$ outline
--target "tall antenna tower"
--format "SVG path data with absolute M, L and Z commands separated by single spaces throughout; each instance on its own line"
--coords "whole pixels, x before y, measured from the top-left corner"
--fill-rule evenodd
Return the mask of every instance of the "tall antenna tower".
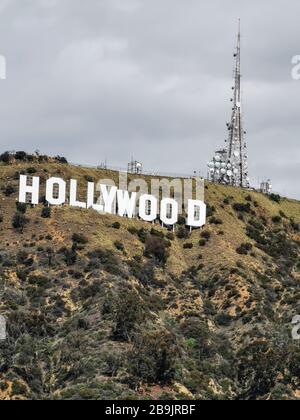
M 216 151 L 213 159 L 208 165 L 209 179 L 214 182 L 246 188 L 248 188 L 250 180 L 248 174 L 248 161 L 247 144 L 245 139 L 246 131 L 244 132 L 242 106 L 241 83 L 241 40 L 240 19 L 239 26 L 236 49 L 234 53 L 234 86 L 232 86 L 233 96 L 231 99 L 233 105 L 232 110 L 231 121 L 227 124 L 228 136 L 225 141 L 226 147 Z

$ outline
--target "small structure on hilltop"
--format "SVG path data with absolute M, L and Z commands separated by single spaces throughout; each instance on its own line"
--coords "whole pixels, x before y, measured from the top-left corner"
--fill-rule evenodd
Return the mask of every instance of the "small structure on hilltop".
M 260 187 L 260 191 L 261 193 L 269 195 L 272 194 L 272 184 L 270 179 L 269 179 L 266 181 L 261 182 Z
M 133 174 L 138 174 L 138 175 L 142 174 L 143 170 L 143 164 L 140 162 L 133 159 L 135 158 L 132 158 L 130 163 L 128 163 L 128 173 Z

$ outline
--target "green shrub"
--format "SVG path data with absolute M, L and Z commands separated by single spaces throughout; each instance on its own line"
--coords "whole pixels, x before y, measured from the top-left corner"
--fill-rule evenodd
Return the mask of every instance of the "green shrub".
M 84 245 L 88 243 L 88 238 L 83 234 L 74 233 L 72 237 L 72 240 L 74 243 Z
M 0 161 L 6 164 L 9 164 L 11 160 L 11 156 L 9 152 L 6 152 L 0 155 Z
M 133 349 L 128 358 L 129 369 L 132 376 L 133 382 L 137 384 L 143 382 L 153 384 L 168 385 L 175 377 L 176 369 L 176 363 L 179 356 L 179 350 L 176 338 L 173 334 L 166 330 L 156 330 L 150 331 L 144 330 L 136 335 L 135 333 L 133 344 Z
M 27 210 L 27 205 L 28 204 L 24 203 L 17 202 L 16 204 L 16 208 L 19 213 L 25 214 Z
M 41 214 L 41 217 L 44 218 L 50 218 L 51 216 L 51 207 L 43 207 Z
M 272 219 L 272 221 L 274 224 L 278 224 L 282 222 L 282 217 L 278 215 L 276 217 L 275 215 Z
M 146 241 L 145 252 L 145 256 L 150 257 L 154 257 L 158 262 L 162 263 L 166 263 L 169 256 L 169 252 L 168 251 L 169 245 L 167 241 L 166 240 L 159 237 L 153 236 L 149 236 Z
M 26 172 L 28 173 L 26 174 L 32 175 L 36 173 L 37 173 L 37 169 L 33 167 L 28 167 L 30 168 L 27 168 Z
M 124 252 L 125 248 L 124 244 L 123 243 L 119 241 L 115 241 L 114 244 L 117 250 Z
M 230 325 L 232 321 L 232 317 L 229 315 L 225 313 L 220 313 L 222 314 L 218 314 L 215 318 L 215 321 L 217 325 L 226 327 Z
M 238 254 L 243 255 L 248 255 L 248 251 L 249 253 L 252 249 L 253 248 L 252 244 L 248 243 L 242 243 L 244 244 L 240 244 L 242 245 L 236 249 L 238 250 L 236 250 Z
M 8 186 L 4 187 L 3 191 L 5 195 L 6 196 L 8 197 L 17 192 L 17 190 L 14 186 L 10 185 L 6 185 Z
M 218 225 L 222 225 L 223 223 L 223 221 L 219 218 L 217 218 L 213 216 L 213 217 L 210 218 L 209 221 L 210 224 Z
M 16 155 L 14 156 L 16 160 L 22 161 L 26 161 L 27 157 L 27 153 L 24 151 L 18 151 L 14 154 Z
M 175 240 L 175 236 L 173 232 L 168 232 L 166 236 L 167 239 L 171 241 L 174 241 Z
M 12 224 L 13 228 L 20 231 L 22 233 L 25 227 L 28 222 L 28 220 L 25 216 L 25 215 L 19 212 L 17 212 L 13 217 Z
M 178 239 L 187 239 L 189 236 L 189 232 L 185 226 L 180 226 L 177 230 L 176 234 Z
M 232 207 L 237 212 L 246 213 L 250 213 L 251 211 L 251 204 L 248 202 L 247 204 L 241 203 L 234 203 Z
M 208 241 L 211 237 L 211 232 L 207 231 L 203 231 L 202 233 L 201 231 L 201 236 L 202 238 L 207 240 Z
M 15 396 L 22 396 L 27 395 L 27 388 L 24 384 L 19 381 L 14 381 L 12 387 L 12 394 Z
M 121 224 L 119 222 L 115 222 L 112 224 L 112 228 L 117 229 L 115 230 L 119 230 L 121 228 Z
M 143 307 L 143 302 L 139 298 L 138 294 L 134 291 L 127 290 L 122 292 L 119 296 L 115 303 L 115 325 L 113 329 L 113 338 L 118 341 L 126 341 L 131 340 L 135 331 L 138 326 L 142 324 L 145 318 L 145 311 Z
M 281 198 L 280 195 L 276 194 L 270 194 L 269 197 L 270 200 L 276 202 L 276 203 L 280 203 L 281 202 Z

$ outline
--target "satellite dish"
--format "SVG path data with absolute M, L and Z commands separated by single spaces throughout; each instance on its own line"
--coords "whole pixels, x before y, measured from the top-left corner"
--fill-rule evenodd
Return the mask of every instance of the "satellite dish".
M 220 168 L 221 167 L 221 163 L 220 162 L 216 162 L 215 164 L 216 168 Z
M 227 166 L 228 169 L 231 169 L 232 166 L 231 163 L 228 163 Z
M 239 153 L 240 152 L 236 151 L 235 150 L 234 155 L 236 158 L 239 157 Z
M 228 170 L 227 173 L 228 177 L 232 177 L 233 174 L 231 170 Z
M 216 155 L 215 159 L 217 162 L 221 160 L 221 157 L 218 155 Z
M 226 163 L 224 162 L 222 162 L 221 165 L 222 168 L 226 168 Z
M 238 169 L 234 169 L 233 173 L 234 171 L 234 174 L 238 174 Z
M 223 168 L 222 167 L 221 172 L 224 176 L 226 174 L 226 170 L 227 169 Z

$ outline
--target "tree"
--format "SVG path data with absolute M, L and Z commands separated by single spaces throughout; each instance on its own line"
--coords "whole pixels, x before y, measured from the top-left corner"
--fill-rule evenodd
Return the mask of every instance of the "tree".
M 22 151 L 17 151 L 15 155 L 15 159 L 21 161 L 25 161 L 27 157 L 27 156 L 26 152 Z
M 9 164 L 11 159 L 11 156 L 9 152 L 6 152 L 1 155 L 0 156 L 0 161 L 6 164 Z
M 116 340 L 126 341 L 130 341 L 132 337 L 136 327 L 141 324 L 144 320 L 145 316 L 145 312 L 143 311 L 142 302 L 139 298 L 138 294 L 133 291 L 125 291 L 116 302 L 116 309 L 115 326 L 113 332 L 113 338 Z
M 133 381 L 137 383 L 142 382 L 146 382 L 150 384 L 158 384 L 165 385 L 171 382 L 175 374 L 175 366 L 179 353 L 179 348 L 175 337 L 169 330 L 160 329 L 159 330 L 141 331 L 134 336 L 133 349 L 129 356 L 129 368 L 133 377 Z

